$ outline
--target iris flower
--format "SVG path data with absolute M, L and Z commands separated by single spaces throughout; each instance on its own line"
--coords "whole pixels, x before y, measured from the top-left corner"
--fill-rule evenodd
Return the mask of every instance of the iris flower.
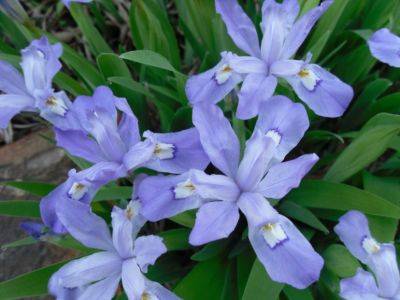
M 209 175 L 201 170 L 193 169 L 186 173 L 176 176 L 155 176 L 145 178 L 138 187 L 138 195 L 142 205 L 142 213 L 149 221 L 156 221 L 173 216 L 187 210 L 198 208 L 195 224 L 189 239 L 191 245 L 201 245 L 209 242 L 228 237 L 236 227 L 239 219 L 239 209 L 246 216 L 249 227 L 249 239 L 258 257 L 273 280 L 289 284 L 297 288 L 304 288 L 317 280 L 323 265 L 323 259 L 314 250 L 308 241 L 289 219 L 279 214 L 271 205 L 267 199 L 281 199 L 293 188 L 297 187 L 303 177 L 319 159 L 315 154 L 307 154 L 291 161 L 281 162 L 287 153 L 298 143 L 309 125 L 306 112 L 302 105 L 293 103 L 286 97 L 278 96 L 262 104 L 261 109 L 265 114 L 259 119 L 252 137 L 247 142 L 243 157 L 240 162 L 240 148 L 238 139 L 229 123 L 218 106 L 202 103 L 194 106 L 193 121 L 200 134 L 201 142 L 213 165 L 224 174 Z
M 237 117 L 241 119 L 249 119 L 259 114 L 260 104 L 272 96 L 276 88 L 279 78 L 285 79 L 292 87 L 300 99 L 306 103 L 316 114 L 326 117 L 338 117 L 342 115 L 348 106 L 353 96 L 352 88 L 327 71 L 315 64 L 310 63 L 311 55 L 308 55 L 305 61 L 292 59 L 321 15 L 326 11 L 333 1 L 329 0 L 325 1 L 319 6 L 311 10 L 302 16 L 298 18 L 300 9 L 297 0 L 284 0 L 281 4 L 271 0 L 265 0 L 262 7 L 262 19 L 261 28 L 264 35 L 260 44 L 255 26 L 236 0 L 216 0 L 216 8 L 225 23 L 230 36 L 239 49 L 243 50 L 249 56 L 239 56 L 230 52 L 223 52 L 221 61 L 213 68 L 201 74 L 193 76 L 187 81 L 186 92 L 190 102 L 194 104 L 200 102 L 216 103 L 221 100 L 238 84 L 243 81 L 239 95 L 239 101 L 237 111 Z
M 372 35 L 368 41 L 368 44 L 371 52 L 374 57 L 383 62 L 388 64 L 393 67 L 400 67 L 400 37 L 397 36 L 390 32 L 386 27 L 377 31 Z
M 100 251 L 85 257 L 71 261 L 56 272 L 50 280 L 49 285 L 50 293 L 56 296 L 58 300 L 111 300 L 117 291 L 119 283 L 122 278 L 122 285 L 129 300 L 140 300 L 144 299 L 159 300 L 178 300 L 179 298 L 158 283 L 148 280 L 144 275 L 147 271 L 148 266 L 154 264 L 158 257 L 167 251 L 161 238 L 153 235 L 137 237 L 140 227 L 134 225 L 135 214 L 129 205 L 125 210 L 114 206 L 112 213 L 112 224 L 113 230 L 111 235 L 108 226 L 104 220 L 91 212 L 88 205 L 78 201 L 71 201 L 67 199 L 63 199 L 56 204 L 61 208 L 57 210 L 60 218 L 72 236 L 86 246 Z
M 64 92 L 55 92 L 52 86 L 52 80 L 61 68 L 61 64 L 59 60 L 62 53 L 62 48 L 61 44 L 57 44 L 51 45 L 46 37 L 42 37 L 41 39 L 32 41 L 28 47 L 22 50 L 22 60 L 21 64 L 23 75 L 9 63 L 0 60 L 0 89 L 4 94 L 0 96 L 0 127 L 5 128 L 13 117 L 22 111 L 39 112 L 42 117 L 60 129 L 76 128 L 79 123 L 71 112 L 71 107 L 72 103 Z
M 373 300 L 384 299 L 400 299 L 400 276 L 397 263 L 396 252 L 394 245 L 390 243 L 380 243 L 374 239 L 370 232 L 367 218 L 361 213 L 357 211 L 350 211 L 339 219 L 339 223 L 334 229 L 351 254 L 370 268 L 375 277 L 371 273 L 359 268 L 355 276 L 347 279 L 343 279 L 340 283 L 341 295 L 344 299 L 352 300 L 359 299 L 369 299 Z
M 42 199 L 40 206 L 43 222 L 56 233 L 65 233 L 65 229 L 55 213 L 56 202 L 62 198 L 66 198 L 89 203 L 99 188 L 105 184 L 114 180 L 128 176 L 130 172 L 139 167 L 146 167 L 156 171 L 177 174 L 183 173 L 192 168 L 205 169 L 209 163 L 209 159 L 203 150 L 197 129 L 193 128 L 173 133 L 160 134 L 147 131 L 143 134 L 144 140 L 141 140 L 137 119 L 131 110 L 126 99 L 115 97 L 108 87 L 100 87 L 95 90 L 93 97 L 81 96 L 74 101 L 73 110 L 80 123 L 80 130 L 65 130 L 55 129 L 57 145 L 67 150 L 70 154 L 84 159 L 93 164 L 91 168 L 78 172 L 71 170 L 68 180 Z

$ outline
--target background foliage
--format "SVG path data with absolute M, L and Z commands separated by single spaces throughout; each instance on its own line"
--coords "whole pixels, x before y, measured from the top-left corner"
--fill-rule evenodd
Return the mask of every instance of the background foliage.
M 302 291 L 271 281 L 249 245 L 243 223 L 229 239 L 211 243 L 203 247 L 192 247 L 186 242 L 194 219 L 194 212 L 189 212 L 159 223 L 147 225 L 145 231 L 155 232 L 164 238 L 170 252 L 162 257 L 149 271 L 149 278 L 164 283 L 185 299 L 290 299 L 337 299 L 339 278 L 353 276 L 359 264 L 339 242 L 332 230 L 339 216 L 349 209 L 357 209 L 367 214 L 373 234 L 380 242 L 397 241 L 398 222 L 400 218 L 400 80 L 400 69 L 391 68 L 376 61 L 370 54 L 366 41 L 373 31 L 386 26 L 395 33 L 400 34 L 400 4 L 398 0 L 336 0 L 317 25 L 298 55 L 299 59 L 311 51 L 316 62 L 353 86 L 355 97 L 349 110 L 339 119 L 324 119 L 309 113 L 311 128 L 292 155 L 316 151 L 321 158 L 306 181 L 277 205 L 278 210 L 293 219 L 326 260 L 320 281 L 310 288 Z M 206 70 L 217 63 L 223 50 L 231 50 L 241 53 L 232 43 L 220 18 L 216 13 L 213 0 L 142 0 L 124 1 L 100 0 L 88 5 L 72 5 L 70 15 L 61 5 L 50 2 L 35 9 L 47 10 L 56 15 L 58 31 L 75 26 L 72 47 L 64 43 L 63 70 L 55 77 L 55 83 L 73 97 L 82 94 L 91 94 L 95 86 L 106 84 L 119 96 L 127 98 L 140 123 L 141 130 L 151 129 L 163 132 L 174 131 L 191 127 L 191 109 L 185 96 L 184 87 L 188 75 Z M 19 51 L 32 40 L 46 34 L 53 43 L 60 39 L 66 41 L 66 37 L 51 30 L 44 32 L 40 23 L 29 10 L 35 3 L 22 7 L 11 3 L 16 1 L 1 1 L 0 22 L 0 57 L 19 68 Z M 0 284 L 0 299 L 28 297 L 46 294 L 48 278 L 63 262 L 20 276 Z M 125 203 L 130 197 L 132 190 L 128 181 L 122 181 L 100 190 L 93 203 L 94 211 L 107 219 L 112 205 Z M 39 218 L 38 202 L 9 200 L 0 202 L 0 215 Z M 55 187 L 45 183 L 20 182 L 7 182 L 7 184 L 40 196 L 45 195 Z M 68 236 L 64 238 L 47 238 L 46 242 L 78 250 L 83 254 L 91 252 Z M 254 120 L 243 122 L 232 118 L 233 125 L 243 143 L 254 125 Z M 260 1 L 247 1 L 242 4 L 255 23 L 260 24 Z M 319 0 L 300 0 L 302 14 L 319 4 Z M 277 93 L 286 95 L 297 102 L 296 95 L 281 81 Z M 30 237 L 2 247 L 16 247 L 38 242 Z M 232 100 L 222 103 L 226 116 L 233 116 Z M 85 167 L 85 162 L 72 158 L 79 168 Z M 127 299 L 121 293 L 117 299 Z

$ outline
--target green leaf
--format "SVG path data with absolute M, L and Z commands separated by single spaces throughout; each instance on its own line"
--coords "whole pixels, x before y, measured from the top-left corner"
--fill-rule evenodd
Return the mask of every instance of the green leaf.
M 189 236 L 190 230 L 186 228 L 181 228 L 179 229 L 174 229 L 158 233 L 157 235 L 163 238 L 163 241 L 169 251 L 184 250 L 189 248 L 190 246 L 188 242 L 188 238 Z
M 32 201 L 17 200 L 5 201 L 1 200 L 3 201 L 0 201 L 0 215 L 7 216 L 17 217 L 40 218 L 39 202 L 31 200 Z
M 174 30 L 169 22 L 167 13 L 165 8 L 160 5 L 156 0 L 134 0 L 131 5 L 130 14 L 131 31 L 136 48 L 141 50 L 145 49 L 154 51 L 164 56 L 178 69 L 180 68 L 180 56 L 178 44 Z
M 251 270 L 242 299 L 243 300 L 249 300 L 260 299 L 260 294 L 263 297 L 261 298 L 271 300 L 278 299 L 279 295 L 282 290 L 284 285 L 280 283 L 275 282 L 271 280 L 264 267 L 258 259 L 256 259 Z
M 178 224 L 182 225 L 186 227 L 191 228 L 194 226 L 196 215 L 196 210 L 191 210 L 182 213 L 170 218 L 168 218 Z
M 300 290 L 294 288 L 288 285 L 286 285 L 283 289 L 284 294 L 286 295 L 289 300 L 312 300 L 314 299 L 310 289 L 306 289 Z
M 366 190 L 371 192 L 382 197 L 396 205 L 400 207 L 400 200 L 398 196 L 400 193 L 400 179 L 396 177 L 378 177 L 368 173 L 364 171 L 363 176 L 363 183 Z M 398 220 L 380 217 L 375 217 L 369 216 L 369 224 L 372 232 L 376 239 L 383 242 L 390 242 L 394 240 L 397 229 L 398 224 Z
M 358 261 L 343 245 L 333 244 L 328 247 L 323 253 L 322 255 L 325 261 L 325 266 L 334 273 L 338 276 L 342 278 L 350 277 L 354 276 L 356 272 L 360 265 Z
M 48 282 L 51 275 L 57 271 L 60 267 L 64 265 L 67 261 L 58 263 L 27 273 L 18 276 L 14 278 L 0 283 L 0 299 L 12 299 L 42 296 L 47 294 L 48 288 Z
M 216 241 L 208 244 L 203 247 L 202 249 L 191 256 L 191 259 L 197 261 L 205 261 L 210 259 L 213 258 L 221 253 L 226 247 L 228 243 L 228 239 L 224 239 L 222 240 Z
M 184 299 L 198 300 L 211 299 L 220 299 L 222 294 L 227 270 L 226 266 L 219 257 L 214 259 L 199 263 L 189 272 L 189 274 L 182 279 L 174 290 L 177 295 Z
M 322 50 L 328 41 L 330 37 L 334 31 L 338 23 L 340 18 L 345 11 L 346 8 L 349 4 L 350 0 L 337 0 L 339 1 L 334 1 L 325 14 L 321 18 L 317 25 L 316 24 L 315 29 L 307 45 L 305 53 L 309 52 L 316 45 L 318 45 L 318 51 L 317 56 L 314 58 L 316 61 L 322 51 Z
M 7 182 L 2 182 L 0 183 L 1 185 L 10 186 L 24 191 L 32 194 L 35 195 L 43 197 L 50 193 L 56 186 L 57 185 L 46 183 L 33 182 L 23 181 L 9 181 Z
M 383 198 L 369 192 L 344 184 L 336 183 L 320 180 L 304 180 L 299 188 L 293 191 L 287 196 L 287 200 L 292 201 L 302 206 L 310 208 L 317 208 L 330 209 L 342 211 L 354 210 L 358 210 L 370 215 L 399 219 L 400 217 L 400 207 Z
M 72 3 L 69 11 L 76 22 L 80 30 L 83 34 L 91 49 L 92 53 L 96 56 L 102 53 L 112 53 L 113 51 L 96 28 L 92 22 L 90 17 L 85 13 L 83 6 L 78 4 Z
M 339 56 L 339 61 L 332 72 L 337 76 L 343 81 L 349 84 L 353 84 L 362 79 L 367 75 L 372 68 L 376 62 L 376 58 L 372 57 L 369 48 L 364 42 L 362 45 L 356 48 L 349 53 L 343 56 Z M 339 3 L 338 1 L 334 3 Z
M 400 116 L 384 114 L 379 114 L 369 121 L 363 128 L 359 135 L 339 156 L 325 176 L 325 179 L 334 182 L 340 182 L 345 180 L 360 171 L 374 161 L 385 152 L 390 142 L 400 131 Z
M 279 210 L 286 215 L 294 219 L 304 223 L 310 226 L 327 234 L 329 233 L 329 231 L 318 219 L 313 213 L 304 207 L 290 201 L 285 201 L 279 206 Z
M 130 51 L 119 56 L 123 59 L 124 59 L 145 65 L 157 68 L 162 69 L 175 73 L 182 74 L 177 70 L 175 69 L 167 59 L 163 56 L 162 55 L 150 50 L 137 50 L 133 51 Z
M 342 128 L 348 130 L 354 128 L 366 119 L 365 114 L 365 110 L 381 95 L 393 84 L 390 80 L 379 78 L 366 85 L 363 90 L 361 94 L 354 102 L 350 109 L 346 114 L 344 119 L 342 123 Z
M 100 189 L 96 195 L 93 201 L 97 202 L 100 201 L 113 200 L 126 199 L 130 199 L 132 195 L 132 187 L 123 186 L 119 186 L 117 187 L 109 187 Z
M 128 67 L 123 60 L 119 58 L 119 56 L 113 53 L 102 53 L 104 54 L 100 54 L 97 58 L 97 63 L 101 71 L 105 78 L 114 77 L 126 77 L 130 78 L 131 74 Z

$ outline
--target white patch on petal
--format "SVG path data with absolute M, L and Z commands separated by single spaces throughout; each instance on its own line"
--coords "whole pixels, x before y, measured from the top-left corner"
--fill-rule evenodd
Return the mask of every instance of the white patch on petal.
M 142 300 L 159 300 L 159 298 L 155 295 L 152 293 L 148 291 L 146 291 L 142 294 L 141 299 Z
M 273 129 L 271 130 L 269 130 L 266 134 L 266 136 L 271 138 L 277 146 L 278 145 L 279 145 L 281 141 L 282 138 L 281 134 L 277 131 Z
M 162 160 L 166 159 L 170 159 L 174 158 L 174 155 L 175 147 L 173 144 L 163 143 L 156 143 L 155 149 L 154 150 L 154 154 L 157 158 Z
M 130 201 L 127 206 L 125 210 L 125 212 L 127 219 L 131 221 L 136 217 L 138 216 L 140 211 L 141 205 L 139 201 Z
M 279 223 L 268 223 L 261 227 L 261 232 L 263 236 L 265 241 L 266 241 L 270 248 L 274 248 L 279 244 L 288 239 L 288 238 L 285 232 Z
M 312 70 L 305 68 L 303 68 L 298 74 L 303 85 L 307 90 L 312 91 L 313 91 L 320 80 L 320 79 Z
M 89 188 L 85 185 L 81 183 L 75 182 L 70 189 L 68 193 L 68 194 L 71 198 L 75 200 L 79 200 L 87 193 L 88 189 Z
M 228 64 L 224 64 L 216 71 L 215 76 L 215 78 L 217 82 L 219 85 L 223 84 L 227 81 L 228 81 L 231 76 L 233 72 L 233 71 L 229 65 Z
M 37 48 L 36 53 L 41 59 L 45 59 L 46 57 L 44 52 L 38 49 Z
M 365 251 L 369 254 L 374 254 L 380 251 L 380 245 L 376 240 L 371 237 L 365 237 L 362 242 L 362 246 Z
M 182 182 L 178 183 L 174 189 L 175 197 L 177 199 L 181 199 L 186 198 L 192 196 L 195 192 L 196 189 L 193 183 L 189 179 L 184 182 Z
M 68 110 L 68 108 L 65 103 L 64 100 L 58 97 L 54 96 L 51 96 L 47 98 L 45 102 L 46 107 L 52 112 L 58 115 L 63 116 L 65 115 Z

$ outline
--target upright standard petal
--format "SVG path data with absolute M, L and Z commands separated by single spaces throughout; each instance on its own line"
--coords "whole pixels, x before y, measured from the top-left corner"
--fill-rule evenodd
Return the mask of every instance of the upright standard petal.
M 291 285 L 296 288 L 303 289 L 318 280 L 323 264 L 323 260 L 319 254 L 315 252 L 310 243 L 294 225 L 286 218 L 278 214 L 272 207 L 267 205 L 266 202 L 260 194 L 248 193 L 244 193 L 239 201 L 239 206 L 246 215 L 249 225 L 249 238 L 258 258 L 265 267 L 267 272 L 273 280 Z
M 238 169 L 236 180 L 242 191 L 250 192 L 257 186 L 268 170 L 269 163 L 274 156 L 276 148 L 276 145 L 273 139 L 265 135 L 260 131 L 256 130 L 251 138 L 247 141 L 244 155 Z
M 133 113 L 126 99 L 124 98 L 115 98 L 115 105 L 118 110 L 122 112 L 121 114 L 121 118 L 118 124 L 118 131 L 123 141 L 124 141 L 128 148 L 133 146 L 140 141 L 140 134 L 138 121 L 136 117 Z
M 275 1 L 277 0 L 265 0 L 262 7 L 263 23 L 267 22 L 271 22 L 268 20 L 269 10 L 274 9 L 279 9 L 280 11 L 280 17 L 284 20 L 285 26 L 289 29 L 290 29 L 298 16 L 300 11 L 300 6 L 298 2 L 298 0 L 283 0 L 281 4 Z
M 34 99 L 28 96 L 22 95 L 9 94 L 0 95 L 0 128 L 6 128 L 13 117 L 22 111 L 27 110 L 31 111 L 35 110 L 34 105 Z
M 108 276 L 104 279 L 92 284 L 84 289 L 80 295 L 78 299 L 81 300 L 89 300 L 93 299 L 100 300 L 111 300 L 117 291 L 121 276 L 119 273 Z M 68 300 L 70 299 L 72 298 L 68 298 Z
M 145 277 L 141 272 L 135 260 L 136 259 L 128 259 L 123 262 L 122 269 L 122 284 L 125 292 L 129 300 L 134 300 L 143 299 L 142 296 L 145 290 Z
M 154 152 L 151 160 L 145 166 L 149 168 L 161 172 L 176 174 L 180 174 L 186 172 L 191 169 L 197 169 L 202 170 L 206 168 L 210 161 L 201 144 L 199 134 L 196 128 L 192 128 L 176 132 L 159 134 L 148 131 L 144 133 L 144 137 L 151 140 L 154 144 Z
M 126 211 L 114 205 L 111 215 L 112 219 L 112 229 L 113 227 L 112 238 L 114 247 L 122 259 L 126 259 L 133 256 L 133 225 L 129 217 L 126 213 Z
M 59 60 L 62 53 L 62 48 L 61 44 L 57 44 L 51 45 L 46 37 L 44 35 L 41 39 L 35 40 L 26 48 L 22 50 L 22 60 L 21 65 L 23 72 L 27 89 L 33 96 L 39 91 L 51 89 L 52 79 L 61 68 L 61 64 Z
M 185 89 L 189 102 L 193 104 L 202 102 L 206 102 L 210 104 L 219 102 L 234 89 L 236 85 L 243 81 L 242 76 L 234 71 L 229 62 L 233 56 L 235 55 L 229 52 L 223 52 L 221 55 L 222 59 L 215 67 L 201 74 L 191 76 L 187 81 Z
M 313 64 L 306 64 L 296 76 L 284 77 L 287 80 L 301 100 L 305 102 L 317 115 L 333 118 L 342 116 L 352 100 L 354 93 L 352 87 L 343 82 L 335 76 L 317 65 Z
M 115 253 L 109 252 L 98 252 L 82 258 L 71 261 L 60 269 L 58 273 L 59 282 L 63 287 L 70 288 L 80 287 L 103 279 L 113 275 L 120 274 L 122 266 L 122 261 Z
M 72 236 L 87 247 L 109 251 L 114 251 L 114 248 L 108 227 L 105 221 L 90 210 L 90 206 L 81 202 L 68 199 L 60 199 L 57 204 L 57 215 L 65 227 Z
M 268 136 L 274 139 L 278 146 L 275 153 L 275 160 L 281 162 L 285 157 L 300 141 L 309 127 L 309 122 L 306 110 L 301 104 L 295 103 L 285 96 L 275 96 L 261 105 L 259 116 L 255 127 Z
M 229 121 L 225 117 L 221 109 L 217 105 L 197 104 L 193 109 L 193 123 L 199 132 L 202 145 L 204 149 L 214 166 L 216 167 L 229 177 L 235 177 L 238 166 L 240 153 L 240 148 L 239 141 Z
M 232 39 L 239 48 L 245 52 L 253 56 L 260 57 L 260 46 L 258 37 L 256 29 L 250 18 L 247 16 L 237 1 L 238 0 L 216 0 L 215 4 L 216 6 L 216 10 L 221 16 L 227 28 L 229 34 Z
M 142 142 L 139 142 L 135 145 L 130 148 L 124 156 L 123 159 L 123 164 L 128 171 L 131 171 L 139 167 L 143 166 L 150 161 L 153 155 L 155 150 L 155 146 L 153 142 L 149 140 L 146 140 Z
M 397 36 L 390 32 L 386 27 L 377 31 L 372 35 L 368 41 L 369 48 L 373 56 L 379 60 L 383 62 L 388 64 L 393 67 L 400 67 L 400 37 Z
M 7 62 L 3 61 L 0 61 L 0 76 L 1 80 L 0 85 L 0 91 L 5 92 L 3 93 L 9 94 L 29 96 L 28 92 L 25 85 L 24 79 L 21 75 L 17 69 Z
M 173 293 L 161 285 L 159 283 L 148 280 L 146 280 L 145 283 L 146 289 L 145 293 L 150 296 L 150 299 L 152 299 L 151 296 L 153 295 L 159 299 L 166 300 L 180 300 L 180 298 L 178 297 Z
M 274 92 L 276 88 L 277 84 L 277 78 L 274 76 L 267 76 L 264 74 L 250 74 L 246 76 L 239 93 L 239 101 L 236 116 L 240 119 L 249 119 L 254 117 L 259 114 L 260 107 L 262 103 L 270 99 Z
M 174 216 L 188 210 L 198 208 L 204 200 L 201 197 L 197 195 L 194 188 L 189 179 L 190 174 L 188 173 L 176 176 L 153 176 L 145 178 L 140 184 L 138 188 L 138 196 L 142 204 L 142 213 L 145 218 L 151 221 L 157 221 Z
M 270 65 L 281 57 L 282 50 L 285 39 L 293 23 L 295 17 L 296 17 L 300 8 L 294 4 L 293 0 L 285 0 L 282 4 L 278 3 L 274 0 L 267 0 L 263 2 L 262 13 L 262 22 L 261 26 L 263 31 L 263 37 L 261 47 L 261 54 L 264 60 Z
M 238 198 L 241 192 L 234 180 L 226 176 L 222 175 L 208 175 L 202 171 L 196 170 L 191 170 L 189 179 L 192 184 L 196 192 L 201 198 L 206 199 L 218 200 L 235 202 Z
M 201 245 L 213 241 L 228 237 L 235 228 L 239 219 L 239 211 L 236 203 L 225 201 L 218 201 L 207 203 L 201 206 L 196 215 L 196 219 L 195 224 L 189 238 L 190 245 Z
M 391 244 L 382 244 L 377 252 L 372 254 L 367 264 L 371 269 L 375 275 L 377 280 L 379 292 L 379 296 L 392 299 L 396 295 L 400 288 L 400 276 L 397 262 L 396 253 L 395 247 Z
M 306 38 L 315 24 L 318 20 L 325 12 L 330 6 L 333 2 L 333 0 L 326 0 L 317 7 L 311 10 L 304 15 L 298 20 L 295 23 L 286 37 L 281 55 L 281 59 L 288 59 L 292 57 L 303 43 Z
M 167 249 L 163 242 L 162 238 L 152 235 L 142 236 L 136 239 L 134 243 L 134 249 L 133 253 L 137 263 L 140 268 L 142 272 L 147 272 L 148 265 L 153 265 L 159 257 L 163 254 L 167 252 Z
M 360 212 L 356 211 L 350 211 L 340 217 L 339 222 L 334 228 L 335 233 L 337 234 L 346 247 L 352 254 L 354 256 L 365 264 L 368 262 L 370 252 L 377 252 L 373 249 L 378 249 L 379 246 L 376 241 L 372 238 L 368 225 L 368 221 L 364 214 Z
M 377 300 L 382 299 L 378 295 L 378 289 L 376 285 L 375 280 L 372 274 L 366 271 L 365 271 L 360 267 L 354 277 L 344 279 L 340 281 L 340 296 L 347 300 L 366 300 L 364 299 L 373 300 Z
M 267 198 L 280 199 L 284 197 L 291 190 L 299 186 L 303 178 L 310 170 L 319 159 L 316 154 L 308 154 L 299 157 L 293 160 L 277 164 L 271 167 L 266 176 L 260 183 L 257 188 L 257 191 Z
M 106 161 L 107 159 L 102 153 L 100 148 L 97 143 L 84 132 L 77 130 L 61 130 L 57 128 L 54 128 L 55 135 L 57 146 L 63 148 L 72 155 L 82 158 L 90 162 L 95 163 L 102 161 Z
M 49 294 L 53 296 L 58 300 L 63 300 L 78 299 L 81 294 L 83 293 L 86 286 L 79 287 L 75 288 L 66 288 L 62 286 L 59 277 L 59 272 L 55 272 L 51 277 L 48 284 L 48 288 Z

